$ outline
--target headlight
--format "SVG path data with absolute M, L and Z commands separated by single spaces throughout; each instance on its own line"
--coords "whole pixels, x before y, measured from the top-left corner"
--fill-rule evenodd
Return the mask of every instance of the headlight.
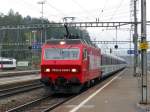
M 61 45 L 63 45 L 67 43 L 65 41 L 61 41 L 60 44 Z
M 73 68 L 75 69 L 71 69 L 71 72 L 75 72 L 73 73 L 77 72 L 77 69 Z
M 48 68 L 44 71 L 46 72 L 50 72 L 50 69 Z

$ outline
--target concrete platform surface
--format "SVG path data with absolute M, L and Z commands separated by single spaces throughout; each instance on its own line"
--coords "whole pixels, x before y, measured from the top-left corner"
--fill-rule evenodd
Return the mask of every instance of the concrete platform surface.
M 150 111 L 146 111 L 139 108 L 138 104 L 140 96 L 140 89 L 138 84 L 138 80 L 137 77 L 133 77 L 132 72 L 132 70 L 128 68 L 126 68 L 126 69 L 112 77 L 106 83 L 105 81 L 103 82 L 91 91 L 88 91 L 86 94 L 78 96 L 61 106 L 54 110 L 53 112 L 150 112 Z

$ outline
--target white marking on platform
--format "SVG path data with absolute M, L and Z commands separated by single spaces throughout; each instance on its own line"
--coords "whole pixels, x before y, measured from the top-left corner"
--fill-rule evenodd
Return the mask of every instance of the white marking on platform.
M 81 108 L 94 108 L 96 106 L 94 105 L 85 105 Z M 65 107 L 69 108 L 73 108 L 77 106 L 78 105 L 68 105 Z
M 124 71 L 124 70 L 121 72 L 107 83 L 99 89 L 94 93 L 89 96 L 88 98 L 83 101 L 77 106 L 71 110 L 69 111 L 71 112 L 75 112 L 85 105 L 85 104 L 95 96 L 100 92 L 106 87 L 120 76 Z

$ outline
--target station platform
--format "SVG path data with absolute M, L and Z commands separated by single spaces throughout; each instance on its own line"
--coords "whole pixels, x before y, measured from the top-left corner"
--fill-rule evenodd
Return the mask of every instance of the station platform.
M 126 68 L 126 69 L 107 79 L 107 81 L 104 81 L 95 87 L 91 90 L 74 98 L 73 99 L 54 110 L 53 112 L 148 112 L 140 107 L 139 105 L 140 97 L 140 86 L 138 82 L 138 78 L 133 76 L 132 72 L 133 73 L 132 69 L 128 68 Z

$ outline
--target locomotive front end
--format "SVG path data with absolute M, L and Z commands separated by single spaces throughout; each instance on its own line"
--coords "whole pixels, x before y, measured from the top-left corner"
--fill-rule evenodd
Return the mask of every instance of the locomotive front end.
M 81 80 L 81 57 L 80 48 L 79 46 L 71 45 L 64 45 L 64 43 L 61 43 L 61 45 L 47 45 L 43 46 L 42 53 L 41 72 L 41 80 L 52 92 L 57 93 L 66 93 L 70 92 L 70 93 L 79 91 L 81 83 L 82 83 Z

